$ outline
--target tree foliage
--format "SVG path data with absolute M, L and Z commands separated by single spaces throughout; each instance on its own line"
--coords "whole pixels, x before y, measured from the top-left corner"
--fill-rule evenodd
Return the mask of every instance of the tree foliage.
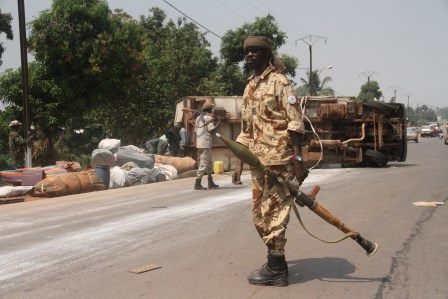
M 379 100 L 382 96 L 382 93 L 380 89 L 379 85 L 377 81 L 371 81 L 362 85 L 361 88 L 360 92 L 357 98 L 358 101 L 364 102 L 368 101 L 372 101 L 375 99 Z
M 287 37 L 285 33 L 281 31 L 275 19 L 271 14 L 264 17 L 257 17 L 253 23 L 246 23 L 242 26 L 232 30 L 227 31 L 224 35 L 222 39 L 220 51 L 222 61 L 218 71 L 226 72 L 221 77 L 228 80 L 225 84 L 231 88 L 226 94 L 242 94 L 244 90 L 245 81 L 248 76 L 248 70 L 244 65 L 241 69 L 240 65 L 244 60 L 244 53 L 243 44 L 246 37 L 250 35 L 265 36 L 271 39 L 274 53 L 277 53 L 278 49 L 285 43 Z M 283 59 L 287 72 L 291 77 L 295 77 L 295 69 L 297 68 L 298 62 L 296 58 L 285 54 L 279 56 Z
M 31 23 L 30 48 L 36 59 L 30 66 L 30 97 L 33 122 L 44 131 L 50 142 L 50 148 L 56 148 L 58 153 L 52 154 L 53 160 L 74 154 L 89 154 L 103 137 L 121 138 L 123 144 L 142 145 L 149 137 L 149 132 L 161 132 L 168 119 L 172 119 L 177 101 L 185 95 L 206 94 L 212 90 L 227 90 L 230 86 L 219 82 L 226 72 L 218 73 L 217 59 L 213 57 L 207 41 L 195 25 L 184 19 L 168 20 L 164 12 L 157 8 L 151 9 L 148 15 L 136 20 L 121 10 L 111 11 L 105 0 L 55 0 L 50 9 L 43 12 Z M 11 112 L 17 117 L 21 116 L 20 94 L 21 90 L 20 70 L 6 72 L 0 79 L 0 96 L 11 105 Z M 84 134 L 78 134 L 79 129 L 83 130 Z
M 311 77 L 309 72 L 307 72 L 307 78 L 299 78 L 303 85 L 296 88 L 295 92 L 297 96 L 314 95 L 325 96 L 329 96 L 334 95 L 334 90 L 327 85 L 332 80 L 330 76 L 327 76 L 322 79 L 320 77 L 320 73 L 317 69 L 311 72 Z
M 261 18 L 226 33 L 221 50 L 221 61 L 213 56 L 205 37 L 194 24 L 183 18 L 171 21 L 161 9 L 154 7 L 145 15 L 136 20 L 121 10 L 111 11 L 105 0 L 54 0 L 51 8 L 42 12 L 30 25 L 29 47 L 36 60 L 29 64 L 29 76 L 31 112 L 32 123 L 36 126 L 41 139 L 45 139 L 48 144 L 42 155 L 36 158 L 42 163 L 50 163 L 57 159 L 71 159 L 77 156 L 89 154 L 103 137 L 120 138 L 123 144 L 141 145 L 154 134 L 161 132 L 168 120 L 173 118 L 177 101 L 187 95 L 241 95 L 246 82 L 242 45 L 245 37 L 250 34 L 270 36 L 276 50 L 285 43 L 286 35 L 281 31 L 271 15 Z M 22 118 L 20 69 L 6 71 L 0 78 L 0 96 L 8 105 L 8 118 Z M 289 74 L 294 76 L 298 60 L 291 56 L 283 55 L 283 59 Z
M 7 13 L 2 13 L 1 9 L 0 12 L 0 34 L 5 33 L 7 39 L 12 40 L 13 38 L 13 34 L 11 26 L 12 17 L 11 14 Z M 0 66 L 2 63 L 2 53 L 3 55 L 5 49 L 2 42 L 1 44 L 0 42 Z

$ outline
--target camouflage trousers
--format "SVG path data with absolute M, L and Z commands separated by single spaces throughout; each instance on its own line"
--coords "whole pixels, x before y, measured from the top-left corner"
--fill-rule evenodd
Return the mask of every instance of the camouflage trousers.
M 288 191 L 278 184 L 274 184 L 265 174 L 257 170 L 252 170 L 252 191 L 253 195 L 252 208 L 253 221 L 260 236 L 268 248 L 269 253 L 277 255 L 283 255 L 286 242 L 285 233 L 290 217 L 290 206 L 288 202 L 290 196 Z M 289 165 L 285 166 L 275 166 L 270 169 L 276 170 L 285 179 L 289 174 Z
M 199 159 L 199 163 L 197 173 L 197 177 L 201 177 L 206 174 L 211 176 L 213 169 L 212 163 L 213 164 L 211 152 L 211 148 L 199 148 L 198 151 Z

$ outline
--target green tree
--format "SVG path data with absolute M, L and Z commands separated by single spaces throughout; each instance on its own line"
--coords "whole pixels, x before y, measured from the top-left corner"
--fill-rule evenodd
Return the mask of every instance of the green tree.
M 134 141 L 139 134 L 130 130 L 138 121 L 138 115 L 134 111 L 145 111 L 135 107 L 139 105 L 150 105 L 148 98 L 137 97 L 142 90 L 142 86 L 147 82 L 146 73 L 148 68 L 145 59 L 144 50 L 146 43 L 141 26 L 122 11 L 111 12 L 105 1 L 99 0 L 84 1 L 80 0 L 55 0 L 50 10 L 44 11 L 32 23 L 30 45 L 35 54 L 36 60 L 45 66 L 47 75 L 55 81 L 62 92 L 58 100 L 65 110 L 65 127 L 69 133 L 76 129 L 84 129 L 84 136 L 91 136 L 96 141 L 99 137 L 108 135 L 123 136 L 124 141 Z M 138 123 L 138 128 L 143 124 Z
M 447 120 L 448 120 L 448 107 L 443 107 L 445 108 L 440 108 L 438 109 L 438 113 L 441 117 L 442 119 Z
M 371 81 L 362 85 L 361 88 L 360 92 L 357 98 L 357 100 L 362 102 L 371 101 L 375 99 L 379 100 L 382 96 L 382 93 L 380 89 L 379 85 L 377 81 Z
M 140 22 L 146 39 L 147 46 L 144 51 L 146 62 L 148 66 L 146 90 L 144 94 L 153 102 L 147 113 L 150 120 L 147 127 L 159 132 L 166 124 L 167 120 L 173 117 L 176 103 L 183 97 L 190 95 L 204 95 L 227 89 L 227 85 L 220 81 L 220 75 L 215 73 L 217 69 L 217 59 L 212 56 L 208 42 L 195 24 L 187 22 L 185 18 L 178 19 L 176 23 L 166 18 L 166 14 L 160 8 L 152 8 L 149 15 L 141 18 Z
M 12 17 L 11 14 L 7 13 L 2 13 L 1 9 L 0 12 L 0 34 L 5 33 L 7 39 L 12 40 L 13 38 L 13 34 L 11 26 Z M 2 54 L 4 53 L 5 49 L 2 42 L 1 44 L 0 42 L 0 65 L 2 65 Z
M 296 89 L 296 95 L 299 96 L 311 95 L 328 96 L 334 95 L 334 90 L 327 85 L 332 80 L 330 76 L 327 76 L 322 79 L 319 77 L 320 73 L 317 69 L 311 72 L 311 77 L 309 72 L 307 72 L 307 78 L 300 78 L 300 81 L 304 84 Z
M 431 108 L 426 105 L 424 105 L 417 107 L 416 112 L 416 113 L 418 117 L 418 126 L 426 124 L 430 122 L 436 122 L 437 120 L 437 115 L 435 111 Z
M 275 19 L 271 14 L 264 17 L 257 17 L 253 23 L 246 23 L 242 26 L 232 30 L 227 31 L 223 36 L 220 50 L 221 60 L 219 70 L 226 73 L 218 77 L 226 79 L 226 85 L 232 88 L 226 94 L 242 94 L 246 83 L 246 78 L 249 76 L 247 67 L 239 67 L 244 60 L 244 55 L 243 42 L 247 36 L 252 35 L 266 36 L 272 40 L 273 53 L 277 53 L 279 48 L 285 43 L 287 37 L 285 33 L 281 31 Z M 284 54 L 279 56 L 283 59 L 287 72 L 291 77 L 295 77 L 295 70 L 298 64 L 297 58 Z

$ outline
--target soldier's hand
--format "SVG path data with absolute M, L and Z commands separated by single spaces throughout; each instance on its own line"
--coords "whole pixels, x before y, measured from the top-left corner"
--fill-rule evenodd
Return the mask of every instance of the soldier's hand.
M 303 161 L 301 161 L 293 160 L 293 165 L 292 172 L 291 174 L 296 177 L 300 185 L 301 184 L 302 184 L 305 179 L 308 175 L 309 171 L 304 167 L 304 165 Z

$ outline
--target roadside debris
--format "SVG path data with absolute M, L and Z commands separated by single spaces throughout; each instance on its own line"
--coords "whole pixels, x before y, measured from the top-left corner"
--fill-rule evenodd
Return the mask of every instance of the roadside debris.
M 441 202 L 428 202 L 421 201 L 417 202 L 414 202 L 413 205 L 417 207 L 437 207 L 438 205 L 442 205 L 445 203 Z
M 55 197 L 104 190 L 109 188 L 113 189 L 137 185 L 147 184 L 178 179 L 180 174 L 194 170 L 196 166 L 196 161 L 190 157 L 176 157 L 147 154 L 145 150 L 133 145 L 121 146 L 121 141 L 117 139 L 103 139 L 92 153 L 90 164 L 84 171 L 78 162 L 57 161 L 56 165 L 43 167 L 25 168 L 13 170 L 0 171 L 0 181 L 12 186 L 0 187 L 0 198 L 5 198 L 4 202 L 10 202 L 5 199 L 26 195 L 38 197 Z
M 0 197 L 14 197 L 28 194 L 33 188 L 33 186 L 2 186 L 4 187 L 0 187 Z
M 140 274 L 146 272 L 154 270 L 159 269 L 162 267 L 154 264 L 148 264 L 146 265 L 132 269 L 128 270 L 128 272 L 136 274 Z

